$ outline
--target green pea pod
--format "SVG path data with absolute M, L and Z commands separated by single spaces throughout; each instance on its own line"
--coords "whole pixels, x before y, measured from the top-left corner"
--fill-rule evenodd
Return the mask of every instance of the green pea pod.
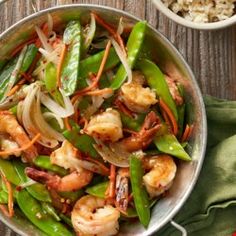
M 61 213 L 60 215 L 59 215 L 62 220 L 63 221 L 69 226 L 72 228 L 73 228 L 73 226 L 70 218 L 65 215 Z
M 145 118 L 145 115 L 147 114 L 138 114 L 137 118 L 132 118 L 121 112 L 120 112 L 122 124 L 123 124 L 125 128 L 126 127 L 135 131 L 139 131 Z
M 49 215 L 44 212 L 39 202 L 32 197 L 26 190 L 21 190 L 17 195 L 17 201 L 18 205 L 21 210 L 30 221 L 41 230 L 50 236 L 56 236 L 54 235 L 61 236 L 71 236 L 73 235 L 64 225 L 59 222 L 55 220 Z
M 44 202 L 42 202 L 41 205 L 42 205 L 42 209 L 47 213 L 53 217 L 56 221 L 60 221 L 61 220 L 57 213 L 55 209 L 51 204 Z
M 8 202 L 8 193 L 6 191 L 2 190 L 0 190 L 0 204 L 7 204 Z
M 18 175 L 13 165 L 10 161 L 4 160 L 0 158 L 0 169 L 2 173 L 6 176 L 7 180 L 11 182 L 13 184 L 17 186 L 18 185 L 21 183 L 21 180 Z
M 2 101 L 3 100 L 6 93 L 7 88 L 10 77 L 13 71 L 16 66 L 16 65 L 18 58 L 16 58 L 8 62 L 1 72 L 0 77 L 0 101 Z
M 60 192 L 59 195 L 64 198 L 66 199 L 70 199 L 73 203 L 74 202 L 82 196 L 84 195 L 84 191 L 82 190 L 78 190 L 76 191 L 64 192 Z
M 61 167 L 53 164 L 50 161 L 50 157 L 48 156 L 41 155 L 37 156 L 34 160 L 34 165 L 42 169 L 54 172 L 62 176 L 64 176 L 68 174 L 68 171 Z
M 88 77 L 89 73 L 91 72 L 96 74 L 98 71 L 102 60 L 104 55 L 105 51 L 102 51 L 98 53 L 88 57 L 80 62 L 80 69 L 79 76 L 80 78 L 84 78 Z M 110 69 L 114 67 L 120 62 L 119 58 L 116 53 L 114 49 L 115 48 L 111 48 L 105 65 L 104 70 L 106 70 Z
M 24 57 L 20 71 L 22 72 L 26 72 L 29 68 L 36 56 L 38 51 L 38 48 L 34 45 L 36 44 L 32 44 L 28 45 L 28 46 Z
M 26 189 L 29 193 L 32 196 L 36 199 L 40 201 L 47 202 L 51 202 L 51 198 L 49 193 L 45 186 L 44 185 L 39 183 L 36 183 L 24 188 L 26 188 Z M 21 185 L 30 181 L 30 178 L 27 177 L 24 171 L 26 166 L 21 162 L 13 160 L 13 164 L 18 175 L 21 180 Z
M 138 22 L 133 28 L 129 36 L 127 44 L 127 52 L 128 56 L 127 59 L 128 63 L 131 68 L 132 69 L 137 59 L 142 46 L 145 34 L 146 29 L 146 25 L 147 25 L 145 21 L 140 21 L 142 22 Z M 126 79 L 127 78 L 127 74 L 125 69 L 123 65 L 121 65 L 118 70 L 114 78 L 110 87 L 115 90 L 119 89 Z
M 139 159 L 134 155 L 132 155 L 130 159 L 130 177 L 133 194 L 134 201 L 136 210 L 140 221 L 145 228 L 148 226 L 150 219 L 149 199 L 145 188 L 143 185 L 143 178 L 144 172 L 142 166 L 141 160 Z
M 180 159 L 186 161 L 191 161 L 191 158 L 178 141 L 176 137 L 172 134 L 168 134 L 170 133 L 166 134 L 155 137 L 154 142 L 154 143 L 156 146 L 161 152 L 169 154 L 179 158 Z
M 73 94 L 77 87 L 77 80 L 79 73 L 80 49 L 81 51 L 81 26 L 79 21 L 70 21 L 67 26 L 64 32 L 63 39 L 64 43 L 68 45 L 68 46 L 66 54 L 63 64 L 62 68 L 61 77 L 62 86 L 67 96 Z
M 144 75 L 150 88 L 155 90 L 157 94 L 167 105 L 171 110 L 176 120 L 178 120 L 178 115 L 176 106 L 174 101 L 170 93 L 169 88 L 163 74 L 156 64 L 151 61 L 146 59 L 141 60 L 137 62 L 137 67 Z
M 63 132 L 64 137 L 70 142 L 77 148 L 84 153 L 88 154 L 93 157 L 97 157 L 98 155 L 96 151 L 93 146 L 94 143 L 95 145 L 95 141 L 88 135 L 84 134 L 78 134 L 78 132 L 73 130 L 69 131 L 70 130 L 67 130 Z
M 2 70 L 2 68 L 6 65 L 7 61 L 8 60 L 0 60 L 0 70 Z
M 105 198 L 105 193 L 109 184 L 109 183 L 107 180 L 106 182 L 100 183 L 90 187 L 86 188 L 85 192 L 91 195 L 102 198 Z
M 57 80 L 56 75 L 57 73 L 55 65 L 52 63 L 48 63 L 48 64 L 45 69 L 45 76 L 44 78 L 45 86 L 47 90 L 50 94 L 55 100 L 57 102 L 61 105 L 63 106 L 64 105 L 62 96 L 60 92 L 57 88 Z

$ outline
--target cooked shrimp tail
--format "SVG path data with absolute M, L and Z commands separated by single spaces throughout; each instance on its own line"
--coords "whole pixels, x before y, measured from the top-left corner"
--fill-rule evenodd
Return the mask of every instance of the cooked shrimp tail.
M 25 170 L 26 175 L 32 179 L 38 182 L 45 184 L 50 188 L 54 189 L 57 191 L 73 191 L 78 190 L 82 188 L 88 184 L 91 180 L 93 175 L 92 172 L 89 171 L 81 168 L 81 170 L 77 170 L 72 172 L 68 175 L 61 177 L 57 175 L 55 175 L 29 167 L 28 166 Z

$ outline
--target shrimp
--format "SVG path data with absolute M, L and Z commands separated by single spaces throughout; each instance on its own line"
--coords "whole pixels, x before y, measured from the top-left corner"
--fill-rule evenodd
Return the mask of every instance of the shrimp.
M 123 147 L 126 151 L 131 152 L 146 148 L 152 141 L 157 131 L 160 129 L 161 125 L 160 121 L 157 115 L 152 111 L 146 116 L 146 117 L 143 124 L 141 129 L 138 133 L 134 134 L 133 134 L 129 137 L 124 139 L 119 142 L 119 145 Z
M 133 81 L 130 83 L 126 83 L 122 85 L 120 92 L 120 98 L 123 103 L 132 111 L 134 112 L 143 113 L 147 112 L 151 105 L 153 105 L 157 103 L 156 95 L 154 91 L 153 91 L 148 87 L 143 87 L 143 82 L 142 78 L 138 78 L 140 77 L 140 75 L 136 75 L 135 77 L 133 73 Z
M 181 105 L 183 104 L 183 100 L 182 96 L 181 96 L 177 86 L 175 80 L 170 77 L 166 75 L 165 74 L 165 79 L 167 83 L 172 97 L 177 105 Z
M 92 179 L 93 175 L 92 172 L 89 171 L 82 168 L 78 168 L 74 171 L 67 175 L 63 177 L 57 176 L 59 175 L 54 175 L 47 172 L 41 171 L 34 168 L 28 167 L 25 170 L 26 175 L 30 178 L 36 181 L 47 185 L 47 187 L 55 190 L 61 192 L 78 190 L 89 184 Z
M 127 168 L 120 168 L 118 171 L 116 178 L 116 204 L 121 210 L 126 211 L 128 206 L 129 190 L 128 177 L 129 179 L 129 169 Z
M 76 203 L 73 209 L 71 216 L 73 226 L 75 230 L 79 235 L 84 236 L 89 236 L 93 235 L 100 236 L 109 236 L 118 234 L 119 226 L 118 221 L 120 214 L 118 210 L 112 206 L 107 204 L 105 200 L 101 198 L 95 197 L 90 195 L 86 195 L 79 199 Z
M 93 137 L 103 141 L 111 142 L 115 142 L 119 140 L 119 139 L 123 137 L 122 126 L 122 124 L 119 112 L 113 109 L 109 108 L 106 111 L 91 118 L 86 128 L 85 132 L 89 135 L 93 136 Z
M 30 140 L 27 135 L 23 129 L 19 124 L 16 119 L 16 118 L 11 112 L 7 111 L 0 111 L 0 133 L 4 134 L 8 134 L 20 147 L 24 146 L 25 144 L 30 142 Z M 34 145 L 31 145 L 29 148 L 23 151 L 24 152 L 24 156 L 30 163 L 37 155 L 37 150 Z
M 146 169 L 151 170 L 143 176 L 143 180 L 148 193 L 152 197 L 159 196 L 171 187 L 172 183 L 176 173 L 177 168 L 175 163 L 172 157 L 168 155 L 164 154 L 163 155 L 159 155 L 154 157 L 149 158 L 145 158 L 143 159 L 143 163 L 144 169 Z

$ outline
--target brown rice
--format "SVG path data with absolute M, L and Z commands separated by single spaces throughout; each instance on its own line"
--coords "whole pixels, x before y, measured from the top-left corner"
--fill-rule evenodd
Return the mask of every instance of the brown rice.
M 184 17 L 186 19 L 195 22 L 212 22 L 224 20 L 230 17 L 235 14 L 235 10 L 236 0 L 162 0 L 162 2 L 174 12 L 179 15 Z

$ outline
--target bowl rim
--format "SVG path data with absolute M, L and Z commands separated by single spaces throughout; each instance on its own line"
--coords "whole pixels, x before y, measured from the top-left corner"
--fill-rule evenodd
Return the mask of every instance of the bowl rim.
M 200 142 L 200 146 L 202 147 L 199 152 L 199 156 L 197 165 L 195 170 L 194 177 L 192 181 L 186 190 L 183 196 L 178 203 L 167 217 L 163 221 L 160 225 L 159 230 L 165 225 L 172 220 L 172 219 L 179 211 L 184 204 L 191 193 L 198 179 L 201 170 L 205 155 L 207 142 L 207 124 L 205 107 L 203 99 L 202 94 L 199 87 L 195 77 L 190 67 L 181 54 L 169 40 L 169 39 L 148 23 L 147 22 L 148 27 L 156 34 L 165 42 L 170 46 L 170 50 L 172 50 L 174 54 L 178 57 L 180 61 L 186 69 L 190 76 L 197 95 L 201 114 L 202 114 L 202 128 L 201 126 L 202 134 L 202 138 Z M 92 10 L 89 8 L 106 10 L 115 12 L 125 16 L 133 20 L 137 21 L 141 21 L 143 20 L 129 13 L 122 10 L 107 6 L 94 4 L 80 4 L 76 3 L 74 4 L 69 4 L 56 6 L 41 10 L 23 18 L 15 23 L 7 29 L 0 34 L 0 39 L 2 38 L 13 30 L 16 29 L 26 22 L 27 22 L 36 17 L 58 10 L 63 9 L 78 8 L 82 7 Z M 27 236 L 27 234 L 13 224 L 9 223 L 8 219 L 4 217 L 0 214 L 0 220 L 18 234 L 22 235 Z M 143 236 L 147 236 L 151 235 L 158 230 L 154 227 L 153 227 L 146 230 Z
M 166 7 L 162 1 L 163 0 L 152 0 L 152 1 L 160 12 L 161 12 L 167 17 L 177 23 L 183 26 L 188 27 L 193 29 L 204 30 L 215 30 L 225 28 L 230 26 L 234 24 L 236 24 L 236 14 L 232 16 L 227 19 L 220 21 L 208 23 L 199 23 L 193 22 L 182 17 L 178 15 L 171 10 L 167 7 Z

